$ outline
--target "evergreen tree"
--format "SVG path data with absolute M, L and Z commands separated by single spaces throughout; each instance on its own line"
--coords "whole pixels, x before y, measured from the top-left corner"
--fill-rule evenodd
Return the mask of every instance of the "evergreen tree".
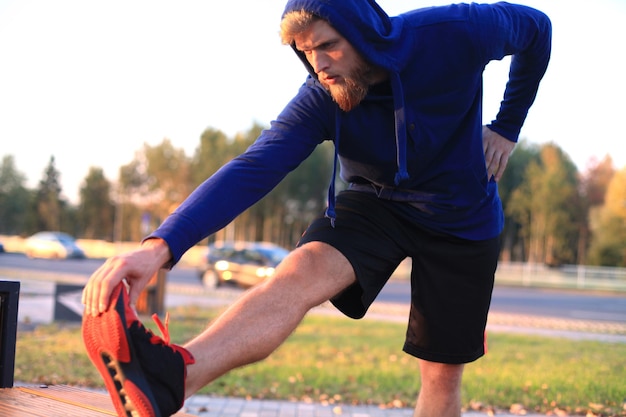
M 91 239 L 113 240 L 115 206 L 111 199 L 111 184 L 106 178 L 101 168 L 91 167 L 80 189 L 80 195 L 79 214 L 81 227 L 83 231 L 82 235 L 86 238 Z
M 43 178 L 39 183 L 36 194 L 36 199 L 37 225 L 39 230 L 61 231 L 61 225 L 62 208 L 61 195 L 60 174 L 55 165 L 55 157 L 51 156 L 49 162 L 44 171 Z
M 31 205 L 32 193 L 25 187 L 26 177 L 22 173 L 17 170 L 13 156 L 4 156 L 0 164 L 0 234 L 21 234 L 30 231 L 32 228 L 33 213 L 31 209 Z

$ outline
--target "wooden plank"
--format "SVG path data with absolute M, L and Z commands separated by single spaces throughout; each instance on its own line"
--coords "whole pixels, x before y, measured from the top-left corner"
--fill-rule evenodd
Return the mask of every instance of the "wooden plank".
M 111 415 L 115 417 L 116 413 L 110 398 L 107 394 L 100 393 L 74 387 L 59 385 L 50 385 L 52 386 L 32 387 L 17 387 L 16 389 L 25 393 L 37 396 L 41 399 L 51 400 L 66 405 L 96 412 L 99 415 Z
M 94 417 L 115 416 L 116 412 L 103 410 L 99 411 L 83 407 L 79 405 L 74 406 L 55 399 L 42 396 L 32 392 L 23 390 L 19 388 L 11 389 L 0 389 L 0 414 L 4 417 L 53 417 L 57 416 L 78 417 Z
M 30 387 L 22 386 L 9 389 L 0 389 L 0 417 L 94 417 L 117 416 L 115 410 L 108 394 L 92 391 L 86 389 L 61 385 L 51 385 L 39 387 L 32 386 Z M 175 417 L 191 417 L 191 415 L 180 412 Z

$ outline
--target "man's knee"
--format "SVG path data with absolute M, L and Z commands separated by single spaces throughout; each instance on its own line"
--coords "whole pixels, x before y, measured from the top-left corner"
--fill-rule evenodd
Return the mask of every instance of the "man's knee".
M 317 304 L 326 301 L 356 281 L 354 271 L 350 263 L 343 254 L 333 247 L 323 242 L 310 242 L 292 251 L 277 268 L 274 276 L 271 281 L 275 281 L 274 284 L 283 285 L 287 287 L 297 288 L 301 295 L 307 295 Z

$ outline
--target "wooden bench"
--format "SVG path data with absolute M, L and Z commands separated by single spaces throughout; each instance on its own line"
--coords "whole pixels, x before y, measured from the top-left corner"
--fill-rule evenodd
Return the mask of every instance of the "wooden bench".
M 20 287 L 20 282 L 8 281 L 0 281 L 0 388 L 9 388 L 13 386 L 14 374 L 17 324 L 18 318 L 18 306 Z
M 113 416 L 117 415 L 110 397 L 107 393 L 88 390 L 64 385 L 42 386 L 14 386 L 14 376 L 18 306 L 20 286 L 20 282 L 0 281 L 0 417 L 92 417 Z M 174 415 L 180 417 L 191 417 L 191 415 L 180 412 Z
M 108 394 L 64 385 L 52 385 L 50 386 L 16 386 L 12 388 L 0 389 L 0 416 L 5 417 L 90 417 L 117 416 L 115 410 Z M 192 417 L 192 415 L 179 412 L 175 417 Z

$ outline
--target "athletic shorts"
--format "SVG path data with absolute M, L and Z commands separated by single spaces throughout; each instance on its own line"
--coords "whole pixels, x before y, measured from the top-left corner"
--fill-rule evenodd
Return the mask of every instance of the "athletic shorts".
M 313 221 L 299 241 L 298 247 L 314 240 L 324 242 L 336 248 L 348 259 L 355 271 L 357 282 L 329 300 L 344 314 L 355 319 L 362 318 L 392 274 L 406 257 L 412 258 L 411 285 L 411 303 L 405 342 L 403 350 L 409 354 L 428 361 L 452 364 L 461 364 L 476 360 L 485 354 L 485 330 L 500 246 L 498 237 L 480 241 L 467 240 L 425 229 L 413 221 L 411 215 L 416 208 L 407 203 L 380 199 L 373 194 L 353 191 L 343 191 L 336 197 L 336 221 L 334 229 L 327 218 L 321 217 Z

